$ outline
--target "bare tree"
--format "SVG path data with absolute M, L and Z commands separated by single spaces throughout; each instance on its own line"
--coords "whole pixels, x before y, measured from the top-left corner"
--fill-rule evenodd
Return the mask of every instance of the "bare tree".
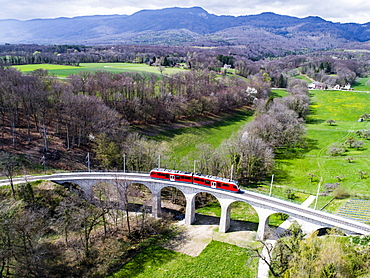
M 2 168 L 5 174 L 9 180 L 12 191 L 13 197 L 15 197 L 16 193 L 14 188 L 13 179 L 14 176 L 16 172 L 20 165 L 19 159 L 20 158 L 15 155 L 11 153 L 7 152 L 4 152 L 0 153 L 0 165 Z
M 129 235 L 131 232 L 131 227 L 129 211 L 128 185 L 129 187 L 128 181 L 120 179 L 117 177 L 114 182 L 115 189 L 116 195 L 116 199 L 115 201 L 117 205 L 116 207 L 118 211 L 124 210 L 122 211 L 124 211 L 126 215 L 126 220 L 127 228 Z
M 305 130 L 302 121 L 298 116 L 297 113 L 287 107 L 278 101 L 276 102 L 265 103 L 265 109 L 267 106 L 267 111 L 256 116 L 254 120 L 250 122 L 246 129 L 249 135 L 261 138 L 266 143 L 273 147 L 279 147 L 294 148 L 303 142 L 303 135 L 305 134 Z
M 329 118 L 326 122 L 331 126 L 336 123 L 334 120 L 330 119 Z
M 238 167 L 238 173 L 240 174 L 240 178 L 244 179 L 248 181 L 253 181 L 260 180 L 270 174 L 273 168 L 274 164 L 274 155 L 271 147 L 270 147 L 261 139 L 245 132 L 241 137 L 238 142 L 238 151 L 241 155 L 240 160 Z

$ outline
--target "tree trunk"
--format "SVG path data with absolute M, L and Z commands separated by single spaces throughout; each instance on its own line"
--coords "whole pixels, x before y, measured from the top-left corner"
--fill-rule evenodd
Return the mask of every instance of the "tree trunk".
M 67 150 L 70 150 L 70 146 L 69 131 L 68 125 L 66 122 L 66 136 Z
M 47 137 L 47 129 L 44 121 L 43 126 L 43 135 L 45 147 L 45 151 L 47 152 L 49 147 Z
M 27 113 L 27 139 L 30 144 L 31 141 L 30 126 L 30 115 L 31 114 Z
M 2 115 L 2 130 L 1 134 L 2 132 L 1 138 L 2 136 L 2 150 L 4 150 L 5 140 L 5 112 L 3 112 Z
M 13 148 L 15 148 L 15 119 L 14 112 L 11 112 L 11 116 L 10 118 L 11 122 L 11 126 L 12 142 Z

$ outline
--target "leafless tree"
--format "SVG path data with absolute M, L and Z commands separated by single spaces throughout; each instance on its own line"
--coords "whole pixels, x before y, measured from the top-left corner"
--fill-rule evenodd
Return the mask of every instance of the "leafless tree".
M 240 155 L 240 161 L 238 165 L 238 171 L 240 174 L 240 178 L 249 181 L 253 181 L 260 180 L 270 174 L 273 168 L 274 164 L 274 155 L 271 147 L 267 144 L 261 139 L 245 132 L 240 138 L 237 144 L 238 148 L 238 152 Z
M 117 177 L 114 182 L 114 184 L 116 196 L 115 205 L 116 203 L 116 209 L 117 214 L 121 211 L 123 210 L 125 212 L 127 229 L 129 234 L 131 233 L 131 225 L 129 211 L 129 200 L 128 193 L 129 195 L 128 188 L 129 184 L 127 180 L 121 179 Z
M 0 155 L 0 165 L 2 168 L 5 174 L 9 180 L 12 191 L 13 197 L 17 196 L 16 195 L 16 194 L 13 182 L 13 178 L 17 170 L 20 165 L 19 157 L 11 153 L 7 152 L 1 152 Z

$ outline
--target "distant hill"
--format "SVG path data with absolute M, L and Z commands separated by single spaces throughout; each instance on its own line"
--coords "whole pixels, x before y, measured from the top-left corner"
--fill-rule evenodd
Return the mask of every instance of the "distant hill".
M 263 13 L 258 15 L 234 16 L 217 15 L 211 14 L 199 7 L 191 8 L 169 8 L 157 10 L 143 10 L 131 15 L 87 16 L 68 18 L 44 19 L 36 19 L 24 21 L 16 20 L 0 20 L 0 26 L 1 32 L 0 43 L 20 44 L 96 44 L 163 44 L 172 45 L 237 46 L 264 47 L 274 43 L 274 48 L 291 49 L 323 49 L 335 47 L 350 43 L 361 43 L 370 41 L 370 23 L 364 24 L 350 23 L 346 24 L 330 22 L 318 17 L 299 18 L 271 13 Z

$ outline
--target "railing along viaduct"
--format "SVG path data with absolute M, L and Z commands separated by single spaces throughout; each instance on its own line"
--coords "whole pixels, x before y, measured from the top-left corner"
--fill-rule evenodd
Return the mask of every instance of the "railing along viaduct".
M 79 172 L 75 173 L 66 173 L 34 177 L 28 176 L 27 181 L 43 179 L 52 181 L 60 184 L 71 183 L 79 185 L 87 196 L 93 194 L 93 188 L 97 183 L 104 182 L 113 183 L 117 181 L 124 181 L 127 185 L 132 184 L 143 184 L 152 192 L 152 213 L 154 217 L 160 217 L 161 213 L 161 190 L 166 187 L 175 187 L 183 193 L 186 199 L 185 224 L 191 225 L 195 220 L 195 196 L 201 192 L 206 192 L 214 196 L 219 202 L 221 206 L 221 214 L 219 226 L 219 232 L 226 232 L 230 227 L 230 218 L 231 204 L 238 201 L 246 202 L 252 206 L 258 214 L 259 220 L 257 235 L 257 239 L 263 239 L 268 225 L 269 216 L 275 213 L 284 213 L 295 219 L 302 227 L 304 233 L 310 233 L 321 228 L 330 228 L 335 227 L 343 231 L 347 234 L 370 234 L 370 226 L 353 220 L 309 208 L 305 208 L 293 203 L 264 195 L 248 191 L 241 193 L 233 193 L 191 184 L 186 184 L 175 182 L 156 180 L 151 179 L 148 174 L 141 174 L 114 172 Z M 14 179 L 14 183 L 21 183 L 25 181 L 25 178 Z M 0 185 L 4 185 L 5 181 L 1 181 Z

